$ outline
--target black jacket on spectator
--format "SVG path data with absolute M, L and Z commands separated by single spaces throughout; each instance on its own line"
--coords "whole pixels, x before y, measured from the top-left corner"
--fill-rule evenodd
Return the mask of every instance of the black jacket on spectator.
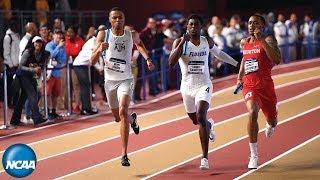
M 18 99 L 14 109 L 10 124 L 14 125 L 18 125 L 20 122 L 22 110 L 24 106 L 26 99 L 28 98 L 30 103 L 32 115 L 31 116 L 34 121 L 34 125 L 41 123 L 45 121 L 39 111 L 37 95 L 37 83 L 35 78 L 36 74 L 33 67 L 37 66 L 42 67 L 46 64 L 48 57 L 49 59 L 50 53 L 44 50 L 44 45 L 39 53 L 35 53 L 32 42 L 32 47 L 27 49 L 22 53 L 22 57 L 16 74 L 16 79 L 17 77 L 21 87 L 21 91 Z

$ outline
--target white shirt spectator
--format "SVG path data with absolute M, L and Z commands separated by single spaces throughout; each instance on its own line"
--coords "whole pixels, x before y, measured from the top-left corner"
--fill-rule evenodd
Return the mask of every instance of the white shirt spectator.
M 30 33 L 26 33 L 25 35 L 21 40 L 19 46 L 20 51 L 19 52 L 19 62 L 20 62 L 22 54 L 22 53 L 24 50 L 28 42 L 32 35 Z
M 315 42 L 318 43 L 320 42 L 320 20 L 316 22 L 315 22 L 313 26 L 313 37 Z
M 19 63 L 19 58 L 18 56 L 20 39 L 19 34 L 12 31 L 13 30 L 8 29 L 4 38 L 3 45 L 4 50 L 3 53 L 4 59 L 4 63 L 10 67 L 10 68 L 14 67 L 18 67 Z
M 213 38 L 216 32 L 216 26 L 213 24 L 211 24 L 208 28 L 208 33 L 209 37 Z
M 303 39 L 303 44 L 307 44 L 310 39 L 311 43 L 313 39 L 313 33 L 312 35 L 313 27 L 314 24 L 311 20 L 310 22 L 306 22 L 300 26 L 300 31 L 304 38 Z
M 278 45 L 283 45 L 287 43 L 288 39 L 288 31 L 287 27 L 284 22 L 278 21 L 274 26 L 274 31 L 275 37 L 278 43 Z
M 96 37 L 92 37 L 83 45 L 82 49 L 79 53 L 77 57 L 75 59 L 73 63 L 73 66 L 86 66 L 90 64 L 90 62 L 89 61 L 92 54 L 93 49 L 95 45 L 95 41 Z M 99 60 L 94 66 L 98 71 L 102 71 L 103 69 L 103 60 L 101 57 Z
M 216 34 L 214 34 L 213 38 L 212 38 L 214 42 L 220 50 L 224 50 L 224 48 L 226 44 L 226 40 L 224 36 Z
M 244 37 L 243 34 L 240 29 L 237 29 L 233 27 L 224 27 L 222 31 L 222 35 L 226 38 L 227 44 L 228 47 L 233 49 L 238 48 L 240 48 L 240 43 L 241 39 L 245 38 Z
M 285 23 L 288 29 L 288 41 L 289 43 L 293 43 L 297 42 L 298 38 L 298 29 L 297 24 L 292 22 L 293 21 L 287 20 Z

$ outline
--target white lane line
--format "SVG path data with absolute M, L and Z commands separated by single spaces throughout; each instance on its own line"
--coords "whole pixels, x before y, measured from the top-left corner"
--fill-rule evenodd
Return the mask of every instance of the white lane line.
M 116 123 L 112 121 L 112 122 L 107 123 L 95 126 L 94 126 L 84 129 L 67 133 L 49 138 L 44 139 L 27 144 L 29 145 L 33 145 L 49 141 L 67 136 L 75 134 L 80 133 L 105 126 L 106 126 L 114 124 Z M 308 81 L 314 80 L 320 78 L 320 76 L 314 76 L 316 77 L 312 77 L 295 81 L 276 86 L 275 89 L 277 89 Z M 146 130 L 152 128 L 176 121 L 189 117 L 185 115 L 185 116 L 180 117 L 170 120 L 160 123 L 144 128 L 141 130 Z M 243 98 L 239 100 L 234 101 L 224 104 L 215 107 L 211 107 L 208 111 L 209 112 L 211 111 L 220 109 L 228 106 L 236 104 L 240 102 L 243 102 Z M 113 136 L 115 137 L 111 137 L 104 140 L 98 141 L 97 142 L 80 147 L 80 149 L 103 142 L 114 139 L 120 137 L 118 136 Z M 139 115 L 139 117 L 143 117 L 150 114 L 152 112 L 148 112 L 141 115 Z M 220 91 L 213 93 L 213 95 L 217 95 L 223 93 Z M 66 151 L 66 153 L 78 150 L 78 148 L 74 150 Z M 43 159 L 47 159 L 56 156 L 54 155 Z M 168 107 L 168 108 L 172 108 L 181 105 L 177 105 L 172 107 Z M 155 110 L 157 111 L 152 111 L 155 112 L 161 112 L 161 110 Z M 300 95 L 297 95 L 297 98 L 301 97 L 301 93 Z M 5 152 L 4 151 L 3 149 L 0 153 L 1 153 Z M 228 90 L 233 89 L 231 88 L 227 88 Z M 130 134 L 132 134 L 132 131 L 130 131 Z
M 127 154 L 129 155 L 136 154 L 136 153 L 147 150 L 165 143 L 179 139 L 194 133 L 198 133 L 198 130 L 195 130 L 188 133 L 169 139 L 166 140 L 152 145 L 138 150 L 130 153 Z M 118 159 L 122 157 L 117 157 L 107 161 L 82 169 L 71 173 L 58 178 L 56 179 L 62 179 L 66 177 L 71 176 L 96 167 L 106 164 L 110 162 Z M 306 114 L 316 110 L 320 108 L 320 105 L 316 107 L 286 119 L 278 123 L 279 125 L 289 121 L 298 117 Z M 199 157 L 201 155 L 198 155 L 194 157 L 176 165 L 170 167 L 166 169 L 152 175 L 149 176 L 152 177 L 156 175 L 171 169 L 185 163 L 195 159 Z M 216 123 L 216 127 L 222 124 L 224 124 L 233 120 L 238 119 L 236 118 L 230 118 L 230 119 L 220 122 Z M 300 96 L 301 97 L 305 95 L 316 91 L 320 89 L 320 87 L 310 90 L 305 92 L 304 95 Z M 233 143 L 245 138 L 249 136 L 247 135 L 246 135 L 234 141 L 232 141 Z M 222 148 L 223 147 L 221 146 L 209 151 L 209 153 Z M 245 113 L 238 116 L 239 117 L 247 115 L 249 113 Z M 290 99 L 292 100 L 291 101 L 298 98 L 294 97 Z M 282 104 L 286 102 L 282 101 L 278 104 Z M 261 132 L 265 130 L 265 128 L 258 131 Z M 226 145 L 223 146 L 224 148 Z
M 261 165 L 256 169 L 251 170 L 247 172 L 236 178 L 234 179 L 237 180 L 238 180 L 245 177 L 246 176 L 247 176 L 262 168 L 279 159 L 300 148 L 308 144 L 309 143 L 310 143 L 320 137 L 320 134 L 317 135 L 310 139 L 292 148 L 285 152 L 270 160 L 266 162 Z
M 170 167 L 155 173 L 151 175 L 144 178 L 142 179 L 149 179 L 160 174 L 187 163 L 201 157 L 203 155 L 201 154 L 198 155 L 193 157 L 178 164 L 174 165 Z M 311 109 L 304 112 L 303 112 L 291 117 L 279 122 L 278 125 L 278 126 L 286 122 L 290 121 L 299 117 L 307 114 L 317 110 L 320 109 L 320 106 L 318 106 Z M 209 153 L 213 152 L 228 146 L 241 140 L 248 138 L 248 135 L 246 135 L 239 138 L 229 142 L 228 143 L 218 147 L 207 152 Z M 267 128 L 262 128 L 264 129 L 259 130 L 259 133 L 263 132 Z
M 83 146 L 66 151 L 39 159 L 37 160 L 40 161 L 48 159 L 62 155 L 76 151 L 82 149 L 102 143 L 121 137 L 118 135 L 116 136 L 115 136 L 100 140 L 93 143 L 87 144 Z M 94 126 L 86 129 L 82 129 L 82 130 L 69 133 L 60 135 L 34 142 L 27 144 L 30 146 L 44 142 L 64 137 L 68 135 L 74 134 L 82 132 L 92 130 L 90 129 L 94 129 L 98 126 Z M 189 117 L 187 116 L 183 116 L 171 120 L 149 126 L 141 129 L 141 131 L 147 130 L 153 128 L 180 120 Z M 235 101 L 212 108 L 209 109 L 208 112 L 215 110 L 217 110 L 231 105 L 236 104 L 243 101 L 243 99 L 242 99 Z M 244 116 L 247 115 L 246 112 L 245 114 L 241 114 L 237 116 L 228 119 L 223 121 L 229 122 L 233 120 Z M 289 99 L 283 100 L 282 103 L 288 102 L 294 99 L 304 96 L 304 93 Z M 289 86 L 294 84 L 296 83 L 290 82 L 288 83 L 277 86 L 276 85 L 276 89 L 281 87 Z M 297 83 L 304 82 L 310 80 L 317 79 L 316 77 L 312 77 L 310 78 L 296 81 Z M 134 132 L 130 131 L 130 135 Z M 4 150 L 0 152 L 0 153 L 4 153 Z M 107 125 L 107 124 L 103 124 L 103 125 Z M 280 101 L 279 106 L 281 103 Z M 112 122 L 108 123 L 109 124 L 112 124 L 110 123 Z M 101 126 L 103 126 L 102 125 L 98 125 Z
M 11 137 L 27 133 L 39 130 L 56 126 L 63 124 L 71 123 L 73 122 L 80 121 L 88 119 L 91 119 L 95 117 L 106 115 L 111 113 L 110 109 L 109 111 L 94 115 L 83 117 L 82 117 L 75 119 L 64 121 L 57 123 L 41 127 L 31 129 L 15 133 L 3 136 L 0 137 L 0 140 L 9 137 Z M 313 70 L 316 68 L 307 68 L 307 69 L 281 74 L 273 76 L 272 75 L 273 79 L 285 76 L 289 76 L 293 74 L 308 72 Z M 168 107 L 154 111 L 146 113 L 144 114 L 156 113 L 160 111 L 161 111 L 173 108 L 180 106 L 182 106 L 182 104 L 177 104 L 179 105 L 176 105 Z M 213 93 L 213 95 L 222 93 L 226 91 L 235 88 L 233 87 L 229 87 Z M 231 76 L 233 77 L 225 77 L 225 79 L 223 80 L 230 79 L 231 79 L 235 77 L 235 75 Z M 177 94 L 181 93 L 178 91 L 174 91 L 176 92 L 172 92 L 172 94 Z M 216 81 L 214 79 L 213 82 L 219 82 L 221 80 L 217 79 Z M 110 122 L 106 124 L 112 123 L 114 123 L 115 122 Z M 161 98 L 161 97 L 159 99 L 163 100 Z M 170 97 L 169 94 L 168 97 Z M 105 124 L 101 124 L 104 125 L 106 125 Z

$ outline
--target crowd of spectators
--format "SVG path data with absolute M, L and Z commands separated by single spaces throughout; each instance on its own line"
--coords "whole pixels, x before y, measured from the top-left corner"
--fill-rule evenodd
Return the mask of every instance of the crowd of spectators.
M 25 25 L 25 35 L 21 38 L 14 21 L 10 22 L 3 40 L 3 49 L 2 56 L 8 75 L 8 103 L 10 108 L 20 109 L 25 108 L 27 122 L 33 120 L 35 124 L 44 121 L 38 117 L 38 109 L 34 107 L 36 100 L 41 109 L 43 109 L 42 99 L 44 94 L 43 85 L 38 70 L 32 69 L 34 63 L 26 62 L 24 55 L 32 56 L 36 61 L 40 58 L 35 54 L 30 53 L 30 49 L 34 49 L 36 42 L 41 42 L 42 50 L 47 52 L 51 55 L 36 67 L 42 67 L 44 61 L 48 69 L 46 76 L 49 105 L 49 119 L 61 118 L 56 109 L 67 109 L 67 86 L 72 88 L 72 112 L 84 115 L 91 115 L 98 112 L 92 108 L 91 100 L 95 97 L 96 91 L 94 84 L 99 84 L 103 100 L 107 101 L 104 93 L 103 80 L 103 62 L 102 58 L 94 67 L 90 67 L 89 58 L 94 44 L 96 31 L 107 29 L 105 26 L 95 27 L 89 27 L 86 34 L 82 34 L 77 25 L 64 25 L 62 19 L 56 18 L 52 24 L 29 22 Z M 173 41 L 186 33 L 186 20 L 182 18 L 178 20 L 160 19 L 149 17 L 144 28 L 139 32 L 141 38 L 154 62 L 156 68 L 152 72 L 146 71 L 145 64 L 142 56 L 134 49 L 132 60 L 132 67 L 135 78 L 135 88 L 133 98 L 135 102 L 143 100 L 147 92 L 153 97 L 166 90 L 179 88 L 180 72 L 178 66 L 170 70 L 167 65 L 167 60 L 171 50 Z M 320 18 L 316 19 L 307 13 L 302 21 L 293 13 L 288 17 L 278 13 L 276 20 L 274 13 L 264 14 L 267 24 L 264 33 L 274 35 L 278 42 L 284 63 L 294 60 L 314 57 L 320 55 Z M 240 62 L 242 56 L 240 46 L 241 39 L 247 36 L 247 23 L 238 15 L 234 15 L 229 19 L 216 16 L 211 17 L 201 31 L 202 35 L 211 37 L 219 48 Z M 235 73 L 237 69 L 218 61 L 210 61 L 210 73 L 212 77 Z M 22 83 L 24 74 L 27 74 L 30 81 L 36 90 L 37 98 L 31 97 L 31 93 L 26 91 L 26 85 Z M 65 67 L 68 62 L 73 64 L 70 74 L 71 84 L 66 83 L 67 72 Z M 19 124 L 19 113 L 11 119 L 14 124 Z M 12 100 L 20 97 L 28 99 L 25 103 Z M 134 30 L 135 26 L 127 25 L 127 29 Z M 3 91 L 0 95 L 3 100 Z M 32 68 L 27 70 L 23 67 Z

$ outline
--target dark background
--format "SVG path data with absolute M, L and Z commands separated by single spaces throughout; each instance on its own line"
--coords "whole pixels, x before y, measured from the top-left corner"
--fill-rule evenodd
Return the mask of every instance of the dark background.
M 72 10 L 102 10 L 107 11 L 113 7 L 117 6 L 123 9 L 126 15 L 127 23 L 133 25 L 138 29 L 143 28 L 148 17 L 155 13 L 168 13 L 176 11 L 181 12 L 185 15 L 192 13 L 201 13 L 207 19 L 213 15 L 217 15 L 228 19 L 232 14 L 237 13 L 245 19 L 251 14 L 258 12 L 261 13 L 266 13 L 273 11 L 275 14 L 282 13 L 287 17 L 293 12 L 297 14 L 300 21 L 303 20 L 303 14 L 309 13 L 316 17 L 320 16 L 320 2 L 316 0 L 69 0 Z M 28 10 L 32 10 L 34 0 L 12 0 L 13 9 Z M 50 9 L 54 9 L 54 0 L 49 0 Z

